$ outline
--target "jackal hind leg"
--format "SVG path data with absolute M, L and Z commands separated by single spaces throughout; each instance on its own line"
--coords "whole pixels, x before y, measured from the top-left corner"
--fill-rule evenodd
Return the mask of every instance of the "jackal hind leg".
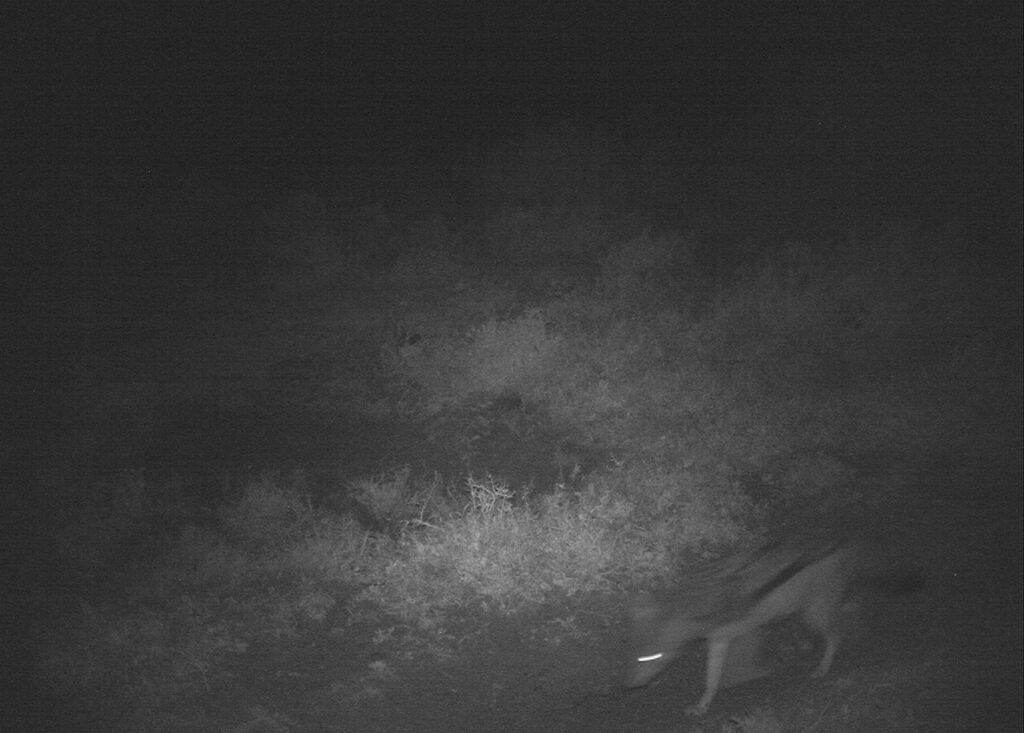
M 834 628 L 834 618 L 835 604 L 828 597 L 806 609 L 803 616 L 807 624 L 821 635 L 825 644 L 823 655 L 816 669 L 811 675 L 816 678 L 822 677 L 827 674 L 832 664 L 840 639 L 839 635 Z

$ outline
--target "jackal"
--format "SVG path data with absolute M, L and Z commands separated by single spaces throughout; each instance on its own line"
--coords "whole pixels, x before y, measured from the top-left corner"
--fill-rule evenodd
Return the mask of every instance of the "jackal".
M 705 713 L 721 684 L 731 643 L 741 640 L 737 647 L 749 650 L 760 628 L 769 623 L 800 612 L 804 621 L 824 639 L 824 651 L 813 676 L 826 675 L 832 663 L 839 641 L 834 624 L 848 585 L 862 570 L 865 551 L 861 543 L 848 543 L 800 541 L 769 545 L 752 554 L 744 554 L 720 560 L 691 575 L 681 587 L 658 599 L 650 595 L 641 596 L 632 608 L 634 655 L 626 681 L 628 687 L 644 686 L 678 656 L 686 643 L 699 638 L 708 640 L 705 691 L 696 704 L 687 709 L 688 716 Z

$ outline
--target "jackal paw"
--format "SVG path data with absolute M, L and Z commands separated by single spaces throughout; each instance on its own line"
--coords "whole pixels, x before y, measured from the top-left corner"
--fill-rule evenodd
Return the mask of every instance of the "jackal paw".
M 689 717 L 699 717 L 704 715 L 707 711 L 709 705 L 710 704 L 702 701 L 688 707 L 685 711 L 685 715 Z

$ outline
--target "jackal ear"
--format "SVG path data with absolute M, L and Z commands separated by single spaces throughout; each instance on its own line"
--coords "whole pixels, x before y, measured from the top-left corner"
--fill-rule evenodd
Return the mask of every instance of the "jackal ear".
M 630 616 L 634 622 L 641 622 L 649 620 L 657 616 L 659 612 L 659 606 L 654 596 L 648 593 L 644 593 L 637 596 L 633 601 L 630 607 Z

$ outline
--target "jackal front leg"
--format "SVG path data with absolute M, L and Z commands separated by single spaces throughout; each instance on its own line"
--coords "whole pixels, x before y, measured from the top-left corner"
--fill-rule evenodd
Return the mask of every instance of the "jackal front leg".
M 690 716 L 700 716 L 706 712 L 718 689 L 728 652 L 730 639 L 709 639 L 708 644 L 705 689 L 703 694 L 697 703 L 687 709 L 686 714 Z

